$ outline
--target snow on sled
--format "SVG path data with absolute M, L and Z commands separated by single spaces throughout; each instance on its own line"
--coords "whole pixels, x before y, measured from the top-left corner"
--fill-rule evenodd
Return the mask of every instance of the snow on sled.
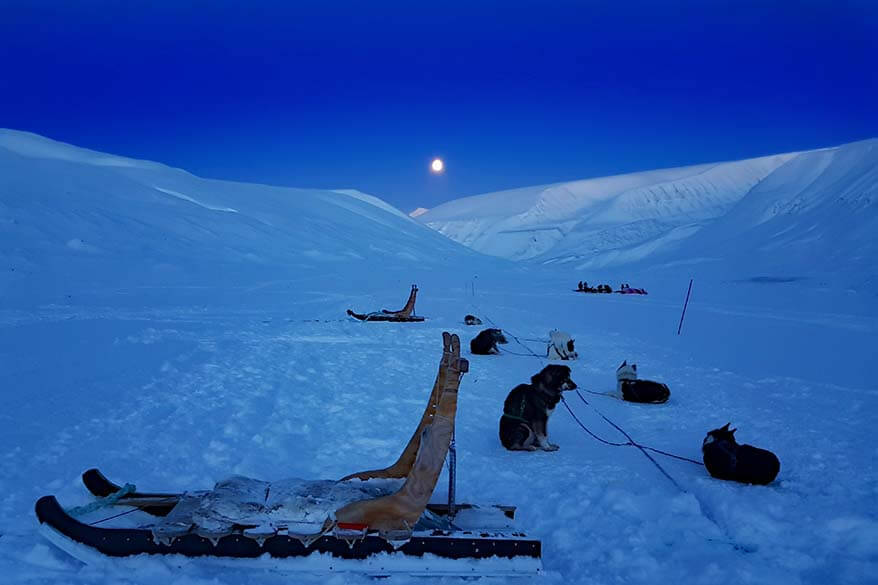
M 180 493 L 139 493 L 130 484 L 120 487 L 94 468 L 82 474 L 86 488 L 100 499 L 82 508 L 66 511 L 53 496 L 45 496 L 36 502 L 36 514 L 47 540 L 89 565 L 141 555 L 176 555 L 205 558 L 217 563 L 313 573 L 349 572 L 380 576 L 402 573 L 412 575 L 491 576 L 535 575 L 541 572 L 541 542 L 524 534 L 513 525 L 515 508 L 505 506 L 478 506 L 454 503 L 454 426 L 459 385 L 469 363 L 460 357 L 459 337 L 443 333 L 444 351 L 434 386 L 420 423 L 397 461 L 388 468 L 354 473 L 338 481 L 297 479 L 269 482 L 237 476 L 218 482 L 213 490 Z M 447 455 L 449 460 L 449 503 L 429 504 Z M 107 511 L 108 506 L 125 507 L 126 512 Z
M 418 290 L 417 285 L 413 284 L 408 300 L 404 308 L 398 311 L 381 310 L 381 311 L 369 313 L 357 313 L 350 309 L 346 311 L 348 315 L 361 321 L 378 321 L 401 322 L 423 322 L 426 318 L 414 315 L 415 302 Z

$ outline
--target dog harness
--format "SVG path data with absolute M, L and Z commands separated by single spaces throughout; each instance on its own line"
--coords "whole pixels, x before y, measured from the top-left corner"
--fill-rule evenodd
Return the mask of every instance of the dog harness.
M 517 420 L 525 423 L 529 423 L 523 416 L 526 404 L 526 398 L 524 394 L 522 394 L 522 397 L 519 410 L 519 416 L 512 415 L 504 411 L 502 416 L 513 420 Z

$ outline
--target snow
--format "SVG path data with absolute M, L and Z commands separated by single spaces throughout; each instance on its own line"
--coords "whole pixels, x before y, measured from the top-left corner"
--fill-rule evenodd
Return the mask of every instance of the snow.
M 409 218 L 405 214 L 385 202 L 379 198 L 372 195 L 366 194 L 354 189 L 337 189 L 333 192 L 344 194 L 357 199 L 371 204 L 400 217 Z
M 181 193 L 167 189 L 164 189 L 156 186 L 155 189 L 161 192 L 195 204 L 209 210 L 226 212 L 237 213 L 237 210 L 225 207 L 217 207 L 203 203 L 191 197 Z
M 0 134 L 0 262 L 9 268 L 0 272 L 0 285 L 5 307 L 37 299 L 45 303 L 68 303 L 74 291 L 80 303 L 86 290 L 99 296 L 111 286 L 116 293 L 124 290 L 132 298 L 146 287 L 188 289 L 217 286 L 246 296 L 248 287 L 320 271 L 341 274 L 353 267 L 369 277 L 358 284 L 368 291 L 368 282 L 382 267 L 401 276 L 409 265 L 417 268 L 414 276 L 406 274 L 400 283 L 406 290 L 412 277 L 458 258 L 476 258 L 375 197 L 353 191 L 330 191 L 283 188 L 208 180 L 154 163 L 105 165 L 93 161 L 114 158 L 7 129 Z
M 464 348 L 479 329 L 461 323 L 467 312 L 503 328 L 539 354 L 551 328 L 571 332 L 581 359 L 568 363 L 582 389 L 607 393 L 615 388 L 615 370 L 623 360 L 637 362 L 640 377 L 668 383 L 672 398 L 664 405 L 631 405 L 606 396 L 567 394 L 569 406 L 589 429 L 612 442 L 625 439 L 599 416 L 607 416 L 644 444 L 698 460 L 705 432 L 731 421 L 741 442 L 773 450 L 781 460 L 780 476 L 770 486 L 748 486 L 711 479 L 700 465 L 656 456 L 682 492 L 633 447 L 609 447 L 590 439 L 561 405 L 549 421 L 549 437 L 559 452 L 505 452 L 496 434 L 507 391 L 529 379 L 546 361 L 525 355 L 467 356 L 472 367 L 461 383 L 457 421 L 458 500 L 518 506 L 517 525 L 543 541 L 543 583 L 878 583 L 878 450 L 870 437 L 878 406 L 878 389 L 872 377 L 878 317 L 878 299 L 868 286 L 850 286 L 852 275 L 875 271 L 873 143 L 742 163 L 728 172 L 709 166 L 616 181 L 620 194 L 637 188 L 638 197 L 592 195 L 595 215 L 639 210 L 643 221 L 707 223 L 723 234 L 747 233 L 739 256 L 696 240 L 705 229 L 656 248 L 677 250 L 652 266 L 660 251 L 643 253 L 644 262 L 579 270 L 578 262 L 514 262 L 480 255 L 371 200 L 331 191 L 289 189 L 206 180 L 154 163 L 106 166 L 89 162 L 112 157 L 5 130 L 0 155 L 0 373 L 3 377 L 0 445 L 0 571 L 6 583 L 373 583 L 354 574 L 292 576 L 272 565 L 229 567 L 198 561 L 144 558 L 84 566 L 41 537 L 32 506 L 41 495 L 54 494 L 65 507 L 91 502 L 78 474 L 97 465 L 112 479 L 153 491 L 201 490 L 235 474 L 272 481 L 288 478 L 330 479 L 393 463 L 420 418 L 436 373 L 443 329 L 461 334 Z M 360 323 L 345 318 L 344 311 L 401 308 L 414 281 L 420 286 L 417 312 L 429 318 L 423 323 Z M 577 294 L 569 290 L 582 278 L 647 288 L 649 296 Z M 704 193 L 707 203 L 662 203 L 656 184 L 687 180 L 689 194 Z M 740 173 L 756 183 L 738 198 L 722 186 Z M 691 270 L 697 276 L 681 334 L 675 335 Z M 30 142 L 31 152 L 66 152 L 66 157 L 25 155 L 15 143 Z M 717 190 L 707 191 L 693 178 L 708 173 Z M 445 500 L 447 480 L 443 474 L 433 499 Z M 770 241 L 777 253 L 755 255 Z M 506 350 L 527 354 L 512 338 Z M 524 189 L 521 201 L 541 197 Z M 814 259 L 806 273 L 800 255 Z
M 41 159 L 49 159 L 67 161 L 88 165 L 116 167 L 163 168 L 161 164 L 110 155 L 82 148 L 51 140 L 32 133 L 0 128 L 0 147 L 9 151 L 25 157 Z
M 637 266 L 638 271 L 665 271 L 668 266 L 698 263 L 693 274 L 740 279 L 763 275 L 822 277 L 831 274 L 846 286 L 862 289 L 876 282 L 876 239 L 867 235 L 878 230 L 878 138 L 832 148 L 739 161 L 653 171 L 493 193 L 458 199 L 439 206 L 417 218 L 441 233 L 480 252 L 512 259 L 533 259 L 542 263 L 567 264 L 572 271 Z

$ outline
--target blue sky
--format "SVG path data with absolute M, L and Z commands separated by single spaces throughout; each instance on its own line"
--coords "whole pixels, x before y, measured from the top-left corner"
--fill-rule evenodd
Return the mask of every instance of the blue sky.
M 373 193 L 406 210 L 472 194 L 534 184 L 821 147 L 878 136 L 878 2 L 730 2 L 382 2 L 191 2 L 5 1 L 0 13 L 0 126 L 31 131 L 77 145 L 178 166 L 202 176 L 304 187 L 350 187 Z M 438 177 L 427 172 L 432 156 L 445 158 L 448 172 Z

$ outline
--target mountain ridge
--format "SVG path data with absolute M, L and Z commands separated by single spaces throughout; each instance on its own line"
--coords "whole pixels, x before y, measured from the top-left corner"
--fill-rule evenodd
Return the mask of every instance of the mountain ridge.
M 875 272 L 876 261 L 871 240 L 855 241 L 849 234 L 862 232 L 860 225 L 875 225 L 876 175 L 878 138 L 832 147 L 726 162 L 656 170 L 514 189 L 457 199 L 437 207 L 417 218 L 441 233 L 480 252 L 509 259 L 547 264 L 569 264 L 573 270 L 637 265 L 641 270 L 676 264 L 698 264 L 706 249 L 713 251 L 715 260 L 743 271 L 746 261 L 727 246 L 738 236 L 746 234 L 746 241 L 734 246 L 755 255 L 786 245 L 790 254 L 771 263 L 756 261 L 766 268 L 784 272 L 856 270 Z M 848 254 L 852 261 L 838 267 L 808 252 L 806 235 L 794 211 L 806 212 L 817 207 L 823 210 L 822 218 L 808 214 L 808 221 L 834 226 L 821 237 L 844 244 L 849 250 L 864 249 L 862 254 Z M 799 240 L 783 239 L 756 227 L 770 220 L 777 232 L 797 233 Z M 840 257 L 826 246 L 827 257 Z M 860 215 L 850 213 L 851 207 L 858 207 Z
M 376 197 L 351 189 L 329 190 L 280 187 L 207 179 L 158 163 L 124 158 L 72 146 L 25 132 L 1 130 L 0 141 L 0 296 L 5 302 L 54 301 L 83 290 L 168 286 L 243 288 L 275 279 L 304 281 L 309 273 L 344 274 L 355 264 L 369 275 L 398 274 L 404 290 L 421 275 L 452 270 L 463 258 L 477 265 L 489 259 L 444 237 Z

